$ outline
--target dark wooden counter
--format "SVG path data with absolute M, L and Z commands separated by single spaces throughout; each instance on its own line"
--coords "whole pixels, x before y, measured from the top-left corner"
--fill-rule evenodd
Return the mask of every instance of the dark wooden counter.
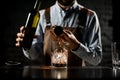
M 115 69 L 108 67 L 99 66 L 93 67 L 76 67 L 60 68 L 52 68 L 49 66 L 0 66 L 0 78 L 5 79 L 12 79 L 10 80 L 15 79 L 105 79 L 103 78 L 108 79 L 106 78 L 110 79 L 108 78 L 113 79 L 119 79 L 120 77 L 120 71 L 119 69 Z

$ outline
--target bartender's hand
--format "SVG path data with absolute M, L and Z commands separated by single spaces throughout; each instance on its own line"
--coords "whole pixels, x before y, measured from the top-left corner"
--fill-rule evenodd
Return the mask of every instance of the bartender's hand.
M 16 44 L 14 44 L 18 47 L 22 46 L 21 45 L 22 40 L 23 41 L 24 34 L 22 33 L 24 29 L 24 26 L 21 26 L 20 28 L 20 32 L 17 33 Z
M 68 30 L 63 30 L 63 32 L 60 36 L 56 36 L 52 30 L 51 28 L 52 37 L 53 37 L 55 41 L 59 41 L 61 45 L 65 45 L 66 46 L 70 49 L 74 50 L 78 48 L 80 43 L 76 38 L 72 32 Z
M 63 30 L 63 35 L 62 33 L 61 37 L 65 43 L 68 47 L 69 48 L 73 50 L 77 49 L 78 48 L 80 43 L 71 31 L 67 30 Z

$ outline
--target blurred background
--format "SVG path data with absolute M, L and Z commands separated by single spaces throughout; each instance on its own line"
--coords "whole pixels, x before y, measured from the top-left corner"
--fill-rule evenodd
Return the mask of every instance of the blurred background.
M 32 9 L 36 0 L 7 0 L 9 1 L 4 0 L 0 2 L 0 20 L 1 18 L 0 25 L 0 45 L 0 65 L 4 64 L 7 61 L 12 60 L 19 61 L 24 64 L 29 63 L 31 62 L 23 55 L 21 48 L 15 47 L 15 43 L 16 35 L 19 30 L 20 27 L 25 24 L 25 23 L 27 16 L 28 12 Z M 95 10 L 98 15 L 99 20 L 100 22 L 102 34 L 101 33 L 102 37 L 103 53 L 103 59 L 100 65 L 108 66 L 111 65 L 111 43 L 114 41 L 120 41 L 119 28 L 120 30 L 120 19 L 119 4 L 118 0 L 78 0 L 79 3 L 84 6 L 93 10 Z M 55 0 L 43 0 L 41 9 L 46 8 L 54 4 L 55 2 Z

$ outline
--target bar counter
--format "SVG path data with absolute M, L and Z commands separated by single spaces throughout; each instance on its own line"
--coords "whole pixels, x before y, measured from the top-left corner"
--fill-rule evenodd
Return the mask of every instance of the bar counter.
M 106 78 L 111 79 L 119 79 L 120 77 L 120 69 L 114 69 L 110 67 L 101 66 L 83 67 L 75 67 L 59 68 L 52 68 L 49 66 L 41 66 L 37 65 L 37 66 L 35 65 L 31 66 L 28 65 L 24 66 L 0 66 L 0 79 L 10 79 L 8 80 L 12 79 L 10 80 L 14 79 L 18 80 L 19 79 L 74 79 L 72 80 L 77 79 L 108 79 Z

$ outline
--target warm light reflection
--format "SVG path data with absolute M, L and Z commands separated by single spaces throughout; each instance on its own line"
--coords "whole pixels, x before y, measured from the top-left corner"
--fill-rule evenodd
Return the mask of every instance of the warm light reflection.
M 68 74 L 67 69 L 68 68 L 52 68 L 51 71 L 51 75 L 53 79 L 67 79 Z

